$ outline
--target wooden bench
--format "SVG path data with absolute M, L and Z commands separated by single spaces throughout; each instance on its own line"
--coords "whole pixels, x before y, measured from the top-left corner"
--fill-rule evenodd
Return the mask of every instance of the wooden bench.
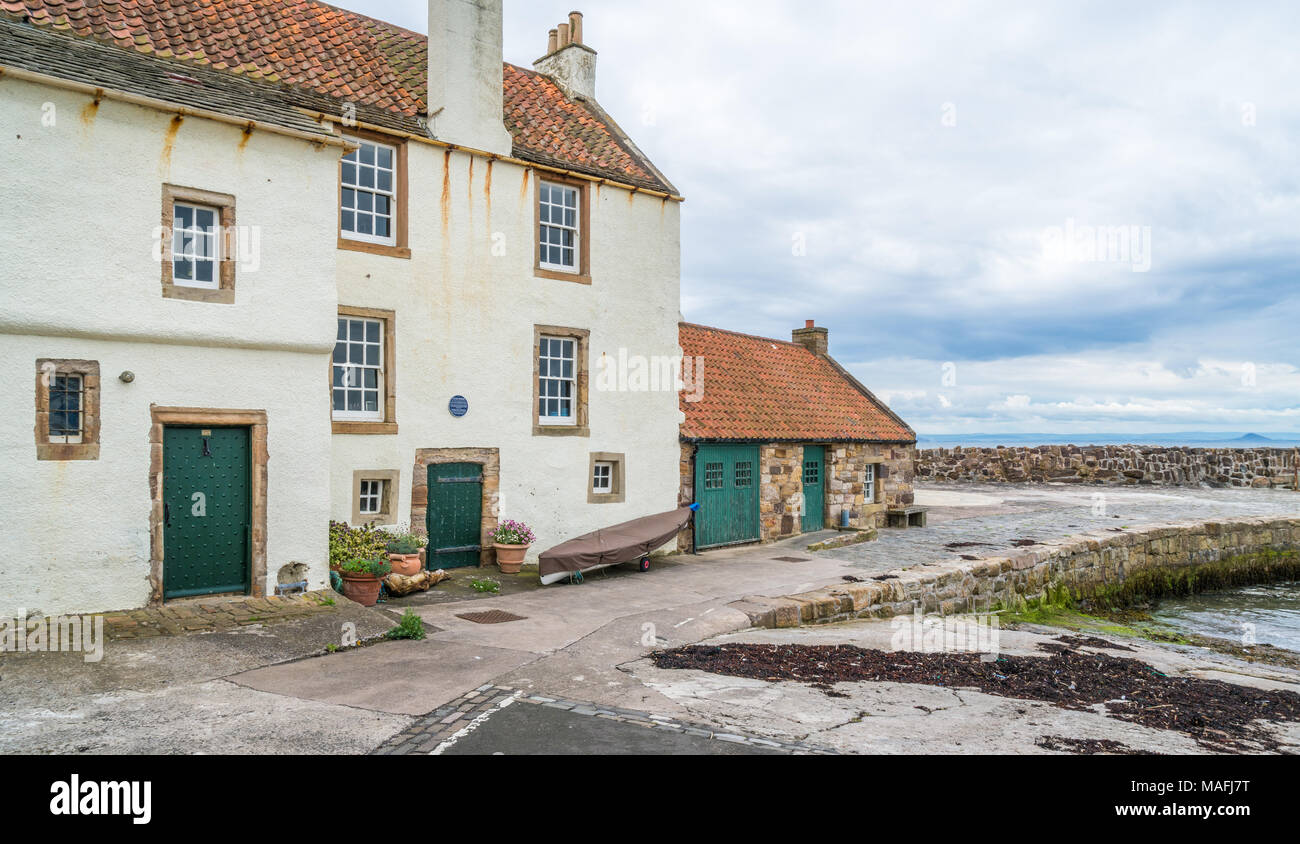
M 903 508 L 886 510 L 886 527 L 896 527 L 905 529 L 912 527 L 927 527 L 927 513 L 929 508 L 918 506 L 911 506 Z

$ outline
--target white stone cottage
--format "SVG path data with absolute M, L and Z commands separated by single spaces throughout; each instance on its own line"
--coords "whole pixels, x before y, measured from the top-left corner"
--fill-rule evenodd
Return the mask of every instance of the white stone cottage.
M 673 384 L 636 390 L 601 387 L 615 362 L 677 360 L 680 195 L 594 100 L 595 59 L 576 13 L 552 33 L 546 54 L 531 70 L 502 62 L 500 0 L 429 0 L 430 38 L 364 16 L 305 0 L 132 0 L 100 5 L 70 0 L 0 0 L 0 160 L 12 193 L 0 214 L 0 360 L 33 390 L 0 410 L 0 458 L 20 492 L 0 498 L 0 613 L 111 611 L 207 593 L 272 594 L 282 582 L 326 586 L 326 524 L 331 520 L 431 528 L 432 566 L 470 565 L 490 559 L 485 534 L 501 517 L 527 521 L 539 534 L 534 553 L 573 534 L 675 506 L 680 412 Z

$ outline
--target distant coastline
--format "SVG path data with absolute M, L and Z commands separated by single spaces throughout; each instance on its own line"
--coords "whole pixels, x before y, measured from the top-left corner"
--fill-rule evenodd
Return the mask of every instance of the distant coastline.
M 1300 433 L 1206 432 L 1174 432 L 1170 433 L 1130 433 L 1064 434 L 1030 433 L 988 434 L 983 433 L 931 435 L 919 433 L 917 447 L 923 449 L 938 448 L 1054 445 L 1140 445 L 1160 447 L 1237 448 L 1287 448 L 1300 447 Z

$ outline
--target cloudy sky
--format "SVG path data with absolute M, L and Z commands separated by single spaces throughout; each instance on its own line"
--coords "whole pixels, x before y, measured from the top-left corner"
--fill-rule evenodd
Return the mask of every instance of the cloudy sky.
M 686 196 L 682 236 L 682 310 L 689 320 L 780 338 L 810 317 L 831 331 L 831 352 L 924 434 L 996 432 L 1300 431 L 1300 164 L 1299 3 L 829 2 L 825 0 L 586 0 L 585 41 L 599 52 L 597 97 Z M 574 6 L 569 0 L 506 0 L 505 59 L 527 67 L 544 52 L 546 32 Z M 341 0 L 342 5 L 425 32 L 425 0 Z

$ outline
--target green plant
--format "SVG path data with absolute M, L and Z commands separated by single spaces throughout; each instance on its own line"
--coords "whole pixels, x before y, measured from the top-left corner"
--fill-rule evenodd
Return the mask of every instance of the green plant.
M 388 543 L 391 537 L 387 532 L 369 525 L 353 528 L 345 523 L 331 521 L 329 528 L 329 549 L 330 567 L 335 568 L 352 559 L 372 559 L 386 555 Z
M 408 535 L 398 537 L 388 542 L 386 548 L 389 553 L 406 555 L 417 554 L 424 546 L 424 542 L 418 537 Z
M 372 559 L 352 558 L 342 563 L 340 567 L 341 571 L 347 574 L 362 575 L 370 575 L 382 578 L 391 572 L 391 565 L 386 557 L 377 557 Z
M 470 582 L 470 586 L 478 592 L 489 593 L 498 593 L 501 585 L 496 581 L 489 579 L 477 579 Z
M 423 640 L 426 634 L 421 617 L 410 609 L 406 609 L 398 625 L 387 632 L 384 637 L 391 640 Z
M 325 646 L 325 650 L 329 653 L 336 653 L 339 649 L 339 645 L 332 643 L 330 643 Z
M 387 546 L 388 553 L 401 554 L 416 554 L 427 545 L 427 538 L 412 532 L 403 525 L 398 531 L 389 535 Z

